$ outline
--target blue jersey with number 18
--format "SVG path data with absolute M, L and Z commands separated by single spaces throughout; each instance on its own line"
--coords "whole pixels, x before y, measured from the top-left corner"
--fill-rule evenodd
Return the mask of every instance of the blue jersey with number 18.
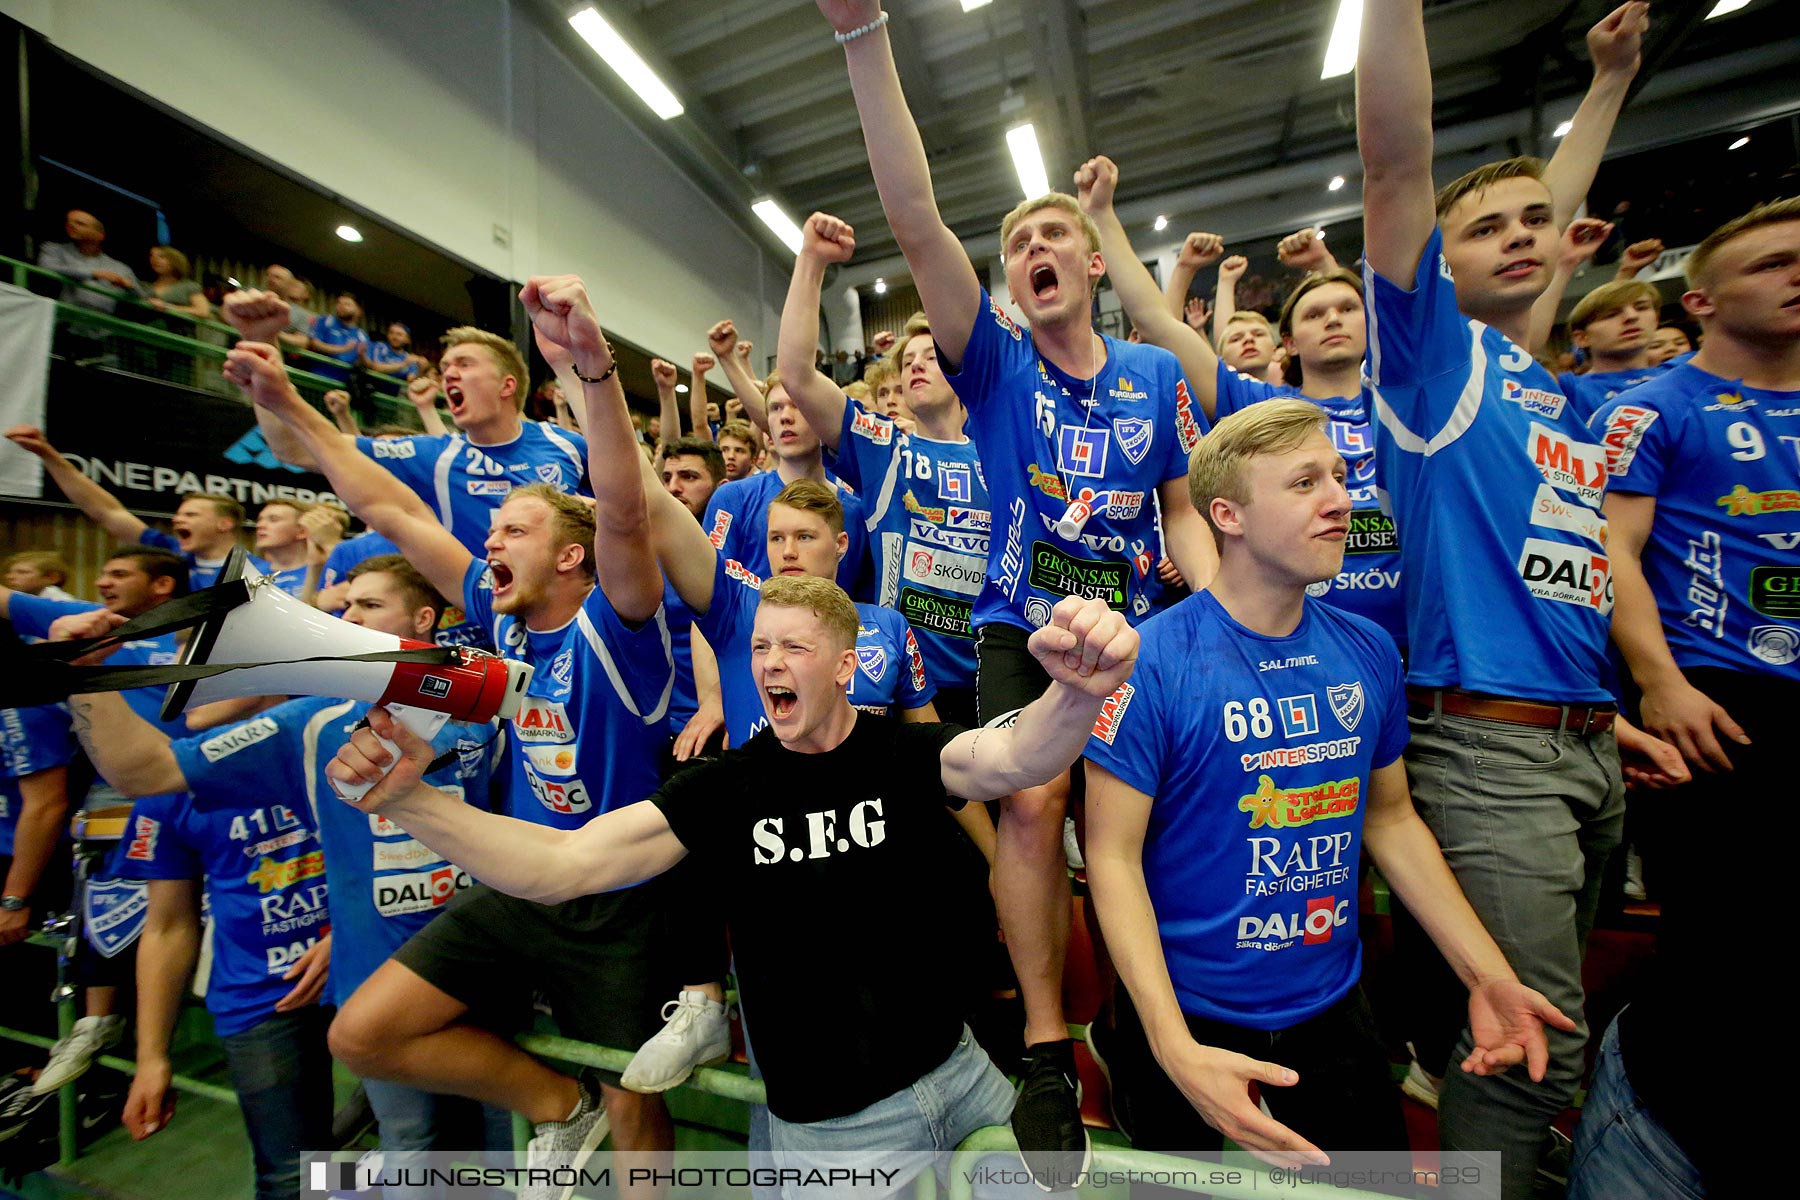
M 1431 232 L 1409 290 L 1365 267 L 1368 390 L 1375 419 L 1376 477 L 1397 528 L 1410 646 L 1409 681 L 1421 687 L 1461 688 L 1495 695 L 1566 703 L 1611 701 L 1605 665 L 1613 597 L 1606 522 L 1600 511 L 1608 478 L 1604 451 L 1545 369 L 1504 334 L 1460 313 L 1439 230 Z

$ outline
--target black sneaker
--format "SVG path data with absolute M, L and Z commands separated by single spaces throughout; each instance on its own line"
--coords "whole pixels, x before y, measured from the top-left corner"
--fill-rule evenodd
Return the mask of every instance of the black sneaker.
M 1050 1192 L 1074 1190 L 1091 1162 L 1091 1146 L 1080 1114 L 1080 1087 L 1071 1039 L 1029 1046 L 1025 1054 L 1019 1091 L 1010 1124 L 1019 1147 L 1021 1159 L 1039 1190 Z

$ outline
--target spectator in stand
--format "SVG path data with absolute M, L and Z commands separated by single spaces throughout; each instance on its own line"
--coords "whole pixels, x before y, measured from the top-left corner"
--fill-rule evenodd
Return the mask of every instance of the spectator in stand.
M 187 256 L 172 246 L 155 246 L 149 253 L 149 262 L 154 278 L 150 283 L 138 283 L 136 291 L 147 305 L 160 311 L 178 313 L 198 318 L 211 316 L 212 308 L 199 284 L 191 278 L 191 268 Z M 191 325 L 186 332 L 193 332 Z
M 344 291 L 336 296 L 333 314 L 322 315 L 314 319 L 309 330 L 310 348 L 313 352 L 337 359 L 343 365 L 339 367 L 319 365 L 316 372 L 344 383 L 349 380 L 350 372 L 368 352 L 371 340 L 360 326 L 363 314 L 355 293 Z
M 310 346 L 310 329 L 318 314 L 310 310 L 311 288 L 283 265 L 272 264 L 264 271 L 265 289 L 290 304 L 287 326 L 278 335 L 283 346 L 290 350 L 307 350 Z
M 423 357 L 411 351 L 412 340 L 409 328 L 401 322 L 391 322 L 387 328 L 385 340 L 381 342 L 371 342 L 365 346 L 362 364 L 375 372 L 409 380 L 413 378 L 429 363 Z
M 726 481 L 735 481 L 745 479 L 754 472 L 759 440 L 754 427 L 745 419 L 732 419 L 725 422 L 718 431 L 717 444 L 724 460 Z
M 1247 258 L 1233 254 L 1220 264 L 1212 316 L 1212 334 L 1217 353 L 1229 369 L 1267 383 L 1282 384 L 1281 363 L 1284 355 L 1272 325 L 1264 315 L 1249 307 L 1239 308 L 1239 283 L 1248 266 Z M 1195 272 L 1218 259 L 1223 249 L 1222 239 L 1214 233 L 1192 233 L 1184 241 L 1164 297 L 1175 315 L 1188 322 L 1188 286 Z
M 61 297 L 62 301 L 99 312 L 112 313 L 116 307 L 116 296 L 134 294 L 140 284 L 130 266 L 104 253 L 105 227 L 97 217 L 83 210 L 73 209 L 67 213 L 65 221 L 66 243 L 46 243 L 39 250 L 37 262 L 40 267 L 58 273 L 73 282 L 65 284 Z
M 15 591 L 55 600 L 75 600 L 74 596 L 63 589 L 61 585 L 69 580 L 69 568 L 62 556 L 54 551 L 38 550 L 25 550 L 10 555 L 5 562 L 4 585 Z
M 1656 326 L 1661 298 L 1655 285 L 1631 279 L 1617 279 L 1595 288 L 1575 304 L 1568 321 L 1573 344 L 1585 353 L 1590 364 L 1586 373 L 1562 375 L 1558 382 L 1584 422 L 1617 394 L 1657 377 L 1665 368 L 1649 363 L 1649 339 Z
M 1685 329 L 1677 324 L 1663 324 L 1651 335 L 1648 345 L 1648 360 L 1651 366 L 1660 366 L 1677 357 L 1694 353 L 1694 347 Z
M 118 499 L 84 474 L 49 443 L 38 427 L 21 425 L 10 428 L 4 436 L 42 461 L 46 471 L 70 502 L 121 544 L 140 544 L 175 553 L 186 561 L 190 571 L 189 587 L 196 589 L 212 586 L 229 550 L 235 545 L 246 512 L 233 497 L 201 493 L 184 493 L 172 521 L 173 535 L 154 528 L 126 509 Z M 269 572 L 268 564 L 253 556 L 251 561 L 260 571 Z
M 261 508 L 256 521 L 256 549 L 268 562 L 268 573 L 278 589 L 298 598 L 306 599 L 309 549 L 308 533 L 302 519 L 312 506 L 290 501 L 272 501 Z

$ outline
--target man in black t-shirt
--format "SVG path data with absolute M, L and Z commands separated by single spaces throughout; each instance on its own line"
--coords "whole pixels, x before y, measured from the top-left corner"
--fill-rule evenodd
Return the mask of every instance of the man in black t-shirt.
M 732 900 L 728 914 L 745 1013 L 754 1028 L 772 1116 L 770 1144 L 780 1166 L 805 1168 L 836 1152 L 855 1151 L 857 1169 L 890 1168 L 883 1184 L 897 1188 L 977 1128 L 1007 1121 L 1014 1093 L 961 1023 L 961 989 L 932 985 L 945 968 L 944 940 L 959 919 L 933 887 L 921 886 L 921 864 L 941 862 L 953 830 L 943 806 L 995 798 L 1049 780 L 1080 756 L 1106 699 L 1131 673 L 1139 641 L 1122 616 L 1097 600 L 1064 599 L 1027 645 L 1053 683 L 1009 728 L 972 730 L 859 714 L 847 701 L 846 686 L 858 668 L 856 607 L 830 579 L 779 577 L 764 582 L 752 640 L 752 667 L 770 727 L 720 759 L 674 777 L 647 801 L 602 814 L 578 831 L 557 831 L 478 811 L 418 782 L 433 752 L 378 710 L 327 770 L 340 781 L 381 779 L 392 758 L 375 735 L 395 738 L 403 758 L 356 807 L 381 814 L 497 890 L 545 903 L 629 886 L 665 871 L 691 853 L 713 873 Z

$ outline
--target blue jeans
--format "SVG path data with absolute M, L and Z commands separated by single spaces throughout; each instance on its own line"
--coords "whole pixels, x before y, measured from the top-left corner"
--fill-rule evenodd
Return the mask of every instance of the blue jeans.
M 511 1150 L 511 1115 L 484 1108 L 475 1101 L 380 1080 L 364 1079 L 363 1085 L 378 1122 L 383 1169 L 424 1169 L 428 1151 L 463 1152 L 471 1162 L 482 1158 L 476 1151 Z M 385 1200 L 430 1200 L 444 1193 L 439 1186 L 382 1183 Z M 490 1116 L 497 1116 L 500 1140 L 496 1142 Z
M 334 1106 L 331 1059 L 325 1039 L 332 1011 L 315 1005 L 291 1012 L 274 1014 L 251 1029 L 222 1038 L 231 1084 L 237 1095 L 253 1152 L 256 1200 L 293 1200 L 301 1191 L 299 1158 L 301 1152 L 330 1150 Z
M 1622 837 L 1624 796 L 1614 734 L 1582 734 L 1442 713 L 1408 718 L 1412 739 L 1404 757 L 1415 807 L 1433 833 L 1470 904 L 1521 980 L 1578 1023 L 1575 1033 L 1545 1027 L 1550 1059 L 1545 1079 L 1533 1084 L 1523 1067 L 1485 1077 L 1447 1068 L 1441 1093 L 1438 1130 L 1444 1150 L 1501 1152 L 1502 1194 L 1509 1200 L 1527 1198 L 1551 1121 L 1570 1103 L 1584 1073 L 1587 1036 L 1581 968 L 1584 945 L 1597 910 L 1602 873 Z M 1465 1026 L 1448 1062 L 1457 1063 L 1472 1050 L 1473 1040 Z M 1454 1200 L 1457 1189 L 1445 1187 L 1446 1200 Z
M 1604 1035 L 1575 1138 L 1566 1200 L 1605 1200 L 1626 1196 L 1655 1200 L 1688 1200 L 1706 1195 L 1700 1175 L 1679 1145 L 1639 1101 L 1631 1085 L 1619 1046 L 1617 1020 Z
M 985 1126 L 1006 1125 L 1015 1100 L 1014 1088 L 996 1068 L 965 1025 L 958 1046 L 944 1062 L 911 1085 L 851 1114 L 814 1122 L 791 1123 L 769 1114 L 770 1141 L 776 1166 L 784 1170 L 825 1170 L 831 1167 L 894 1171 L 891 1188 L 896 1191 L 936 1162 L 940 1183 L 948 1184 L 949 1155 L 970 1133 Z M 837 1193 L 831 1188 L 784 1189 L 785 1195 L 816 1200 L 842 1193 L 866 1200 L 879 1193 L 864 1187 Z M 1031 1195 L 1029 1186 L 1022 1184 L 1016 1195 Z

